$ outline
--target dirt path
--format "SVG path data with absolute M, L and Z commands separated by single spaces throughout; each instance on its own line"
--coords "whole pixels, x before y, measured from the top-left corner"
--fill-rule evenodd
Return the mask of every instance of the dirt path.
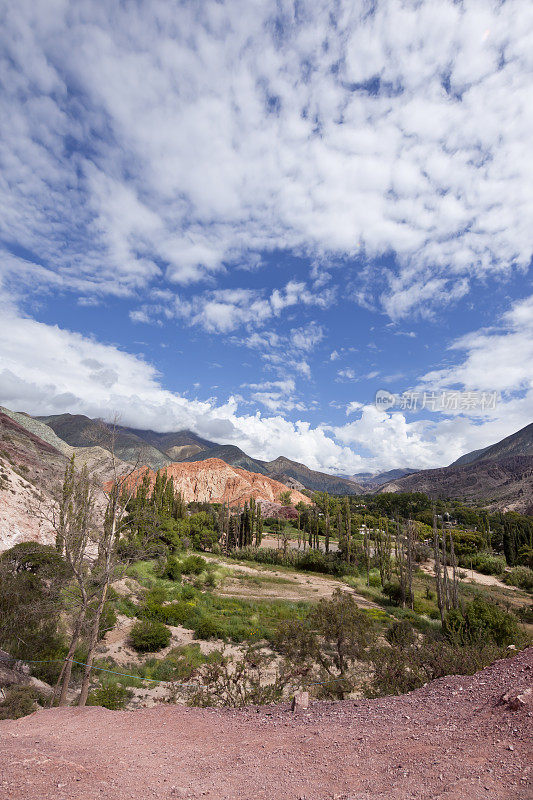
M 496 586 L 508 590 L 516 590 L 516 587 L 508 585 L 494 576 L 481 573 L 475 570 L 458 567 L 458 572 L 466 573 L 466 576 L 463 580 L 468 583 L 472 583 L 487 586 Z M 434 575 L 434 560 L 429 560 L 429 561 L 421 565 L 421 569 L 428 574 Z M 448 567 L 448 575 L 452 578 L 453 572 L 451 567 Z
M 337 703 L 314 703 L 309 711 L 293 714 L 285 707 L 250 708 L 241 711 L 202 709 L 167 706 L 131 712 L 114 712 L 99 708 L 46 710 L 20 720 L 0 722 L 0 800 L 57 800 L 209 798 L 213 800 L 442 800 L 531 800 L 532 710 L 513 711 L 497 703 L 504 690 L 532 685 L 533 649 L 528 650 L 471 677 L 450 677 L 405 696 Z
M 239 597 L 245 599 L 259 599 L 282 600 L 293 602 L 303 601 L 314 602 L 322 598 L 330 598 L 336 589 L 341 589 L 353 595 L 360 607 L 365 608 L 379 608 L 377 604 L 363 597 L 345 583 L 330 576 L 322 576 L 310 573 L 301 573 L 254 567 L 217 559 L 209 559 L 236 572 L 259 580 L 255 586 L 252 579 L 248 585 L 237 577 L 227 576 L 216 589 L 216 593 L 225 596 Z M 274 579 L 271 584 L 268 579 Z

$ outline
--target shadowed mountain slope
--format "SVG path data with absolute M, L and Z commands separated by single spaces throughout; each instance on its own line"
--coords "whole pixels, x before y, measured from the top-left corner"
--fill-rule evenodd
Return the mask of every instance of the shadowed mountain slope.
M 533 456 L 533 422 L 495 444 L 478 450 L 473 451 L 462 456 L 450 465 L 451 467 L 460 466 L 470 463 L 475 463 L 481 461 L 492 460 L 514 456 Z
M 296 480 L 311 491 L 319 491 L 342 495 L 357 495 L 364 491 L 360 485 L 353 481 L 311 469 L 303 464 L 291 460 L 285 457 L 281 456 L 270 462 L 260 462 L 267 472 L 277 480 L 284 482 L 289 478 Z
M 262 463 L 250 457 L 238 447 L 233 445 L 213 445 L 208 449 L 186 458 L 180 459 L 185 462 L 194 462 L 214 458 L 224 461 L 226 464 L 244 469 L 248 471 L 266 475 L 268 471 Z

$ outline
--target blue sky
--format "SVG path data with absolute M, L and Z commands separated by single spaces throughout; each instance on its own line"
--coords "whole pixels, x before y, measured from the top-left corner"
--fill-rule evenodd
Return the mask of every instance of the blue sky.
M 533 403 L 533 295 L 531 285 L 533 173 L 530 132 L 533 128 L 533 12 L 530 2 L 404 2 L 270 3 L 74 2 L 46 0 L 7 7 L 2 36 L 0 179 L 0 403 L 33 413 L 75 412 L 108 417 L 118 414 L 124 424 L 166 430 L 188 427 L 209 438 L 237 444 L 256 457 L 287 455 L 313 467 L 346 474 L 404 466 L 427 467 L 447 464 L 466 451 L 489 444 L 531 422 Z M 433 410 L 377 409 L 373 401 L 378 389 L 395 393 L 498 393 L 495 405 Z

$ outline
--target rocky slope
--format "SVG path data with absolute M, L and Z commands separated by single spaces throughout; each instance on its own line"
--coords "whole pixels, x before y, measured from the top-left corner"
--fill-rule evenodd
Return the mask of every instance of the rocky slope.
M 497 443 L 488 447 L 465 454 L 455 461 L 449 466 L 462 466 L 466 464 L 490 460 L 495 460 L 517 456 L 533 456 L 533 422 L 527 426 Z
M 84 448 L 98 446 L 108 450 L 113 447 L 117 457 L 123 461 L 133 463 L 137 462 L 150 464 L 153 468 L 157 469 L 171 463 L 171 458 L 157 448 L 147 442 L 133 430 L 119 426 L 113 426 L 100 420 L 94 420 L 82 415 L 64 414 L 34 418 L 48 425 L 63 441 L 72 446 Z
M 180 491 L 185 501 L 228 503 L 232 506 L 242 505 L 253 497 L 257 500 L 278 503 L 281 494 L 287 491 L 287 486 L 267 476 L 230 466 L 221 460 L 212 458 L 204 461 L 174 463 L 165 468 L 166 475 L 173 478 L 175 490 Z M 145 467 L 138 470 L 129 479 L 136 484 L 140 483 L 147 472 L 152 486 L 156 476 L 155 470 Z M 291 500 L 293 504 L 300 502 L 311 504 L 310 499 L 296 490 L 291 490 Z
M 363 488 L 357 482 L 311 469 L 298 462 L 292 461 L 285 457 L 281 456 L 271 462 L 259 462 L 274 479 L 286 482 L 290 479 L 296 480 L 306 488 L 312 491 L 319 491 L 342 495 L 355 495 L 364 492 Z
M 54 432 L 44 424 L 24 414 L 0 411 L 0 552 L 21 541 L 32 540 L 48 543 L 54 540 L 49 519 L 55 490 L 61 485 L 68 459 L 74 454 L 77 467 L 87 466 L 89 473 L 98 485 L 106 481 L 114 475 L 111 457 L 108 451 L 98 446 L 75 448 L 57 438 Z M 117 468 L 120 474 L 130 468 L 125 463 L 117 461 Z M 97 504 L 102 505 L 103 497 L 97 497 Z
M 263 464 L 247 455 L 244 451 L 238 447 L 233 445 L 215 445 L 207 449 L 191 456 L 187 458 L 179 459 L 188 462 L 193 462 L 216 458 L 222 460 L 228 465 L 236 467 L 261 474 L 268 474 L 268 470 L 264 468 Z
M 6 414 L 0 412 L 0 552 L 21 541 L 32 540 L 48 543 L 52 541 L 51 525 L 46 520 L 52 500 L 51 489 L 59 480 L 64 471 L 67 460 L 66 456 L 49 443 L 44 441 L 32 433 Z
M 67 708 L 44 710 L 19 720 L 0 722 L 2 765 L 0 772 L 0 797 L 12 800 L 71 800 L 151 798 L 158 800 L 177 798 L 221 800 L 441 800 L 527 800 L 532 797 L 533 711 L 531 705 L 514 709 L 501 701 L 503 693 L 520 694 L 533 684 L 533 653 L 531 649 L 499 662 L 473 676 L 456 676 L 437 680 L 407 695 L 371 700 L 312 703 L 308 711 L 290 712 L 286 706 L 219 710 L 167 705 L 130 712 L 116 712 L 98 708 Z
M 527 514 L 533 513 L 533 456 L 525 456 L 482 460 L 460 466 L 454 466 L 431 470 L 425 470 L 389 483 L 381 488 L 380 492 L 423 492 L 432 497 L 472 500 L 479 501 L 493 510 L 516 511 Z
M 215 458 L 220 459 L 231 466 L 266 475 L 295 488 L 306 488 L 312 491 L 327 491 L 333 494 L 357 494 L 364 490 L 355 481 L 313 470 L 302 464 L 283 457 L 267 462 L 252 458 L 236 445 L 222 445 L 207 440 L 188 430 L 164 433 L 159 433 L 151 430 L 137 429 L 116 425 L 115 430 L 115 452 L 120 459 L 134 464 L 138 460 L 154 469 L 162 468 L 173 462 L 194 462 Z M 80 415 L 63 414 L 52 416 L 34 418 L 45 424 L 67 444 L 78 447 L 98 444 L 103 447 L 109 447 L 110 432 L 111 426 L 107 423 Z

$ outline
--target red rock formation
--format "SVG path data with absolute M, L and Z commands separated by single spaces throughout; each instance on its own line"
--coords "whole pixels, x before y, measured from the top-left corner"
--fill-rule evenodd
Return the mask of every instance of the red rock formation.
M 185 502 L 228 502 L 233 506 L 242 505 L 253 497 L 257 500 L 276 504 L 283 492 L 290 491 L 292 504 L 300 502 L 311 505 L 311 500 L 300 492 L 289 488 L 285 485 L 264 475 L 233 467 L 219 459 L 213 458 L 202 461 L 173 463 L 163 469 L 168 476 L 173 478 L 175 489 L 181 493 Z M 150 476 L 150 484 L 154 484 L 156 472 L 148 467 L 143 467 L 133 473 L 129 480 L 139 485 L 146 473 Z M 111 488 L 108 483 L 105 488 Z

